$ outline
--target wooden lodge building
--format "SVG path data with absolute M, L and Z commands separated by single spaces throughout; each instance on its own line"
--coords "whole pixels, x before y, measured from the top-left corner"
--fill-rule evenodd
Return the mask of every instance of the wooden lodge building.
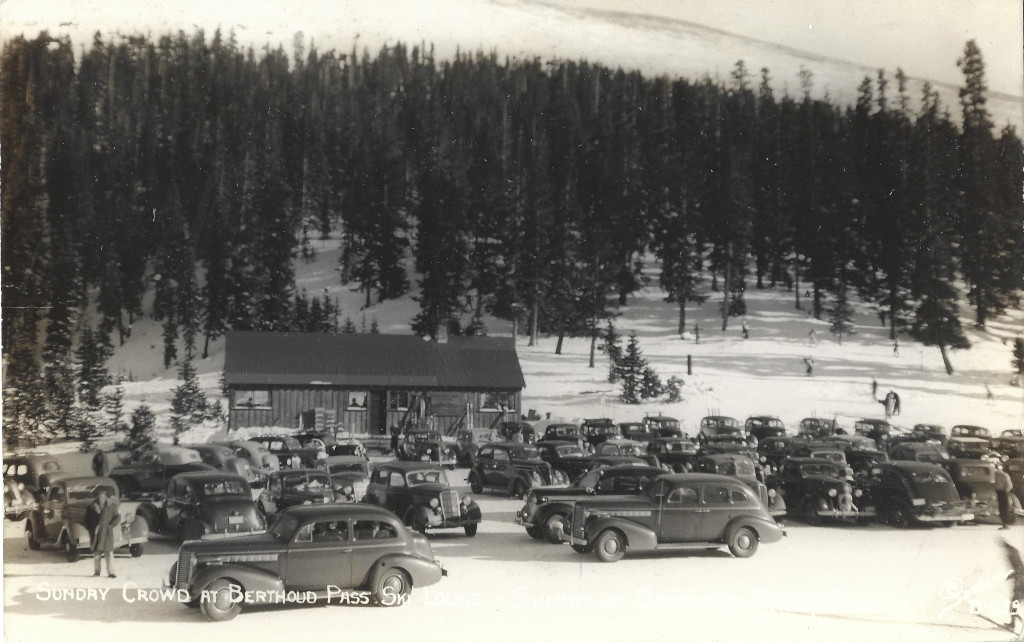
M 228 429 L 277 426 L 327 430 L 347 430 L 356 436 L 379 437 L 389 433 L 389 426 L 427 425 L 451 435 L 462 426 L 486 428 L 503 420 L 517 420 L 521 413 L 521 392 L 525 384 L 512 337 L 453 337 L 445 342 L 426 341 L 413 335 L 233 332 L 226 335 L 224 383 L 229 401 Z

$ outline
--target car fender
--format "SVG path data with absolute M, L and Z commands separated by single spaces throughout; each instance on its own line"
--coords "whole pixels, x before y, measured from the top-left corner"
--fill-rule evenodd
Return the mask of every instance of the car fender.
M 155 531 L 161 530 L 165 527 L 161 513 L 162 511 L 152 503 L 147 502 L 139 505 L 136 510 L 136 521 L 141 521 L 147 524 L 147 533 L 149 529 Z
M 439 582 L 442 576 L 442 569 L 436 562 L 412 555 L 401 553 L 386 555 L 378 559 L 369 570 L 364 583 L 365 588 L 373 587 L 382 573 L 393 568 L 400 568 L 408 574 L 414 587 L 428 586 Z
M 228 564 L 226 565 L 207 565 L 196 572 L 190 581 L 189 592 L 190 599 L 197 599 L 201 597 L 202 590 L 216 579 L 222 578 L 232 580 L 240 585 L 244 591 L 264 591 L 272 593 L 285 593 L 285 584 L 279 577 L 271 573 L 257 569 Z
M 537 510 L 534 519 L 535 524 L 540 524 L 547 520 L 553 512 L 557 512 L 565 515 L 571 519 L 572 511 L 572 505 L 562 502 L 553 502 L 540 505 Z
M 754 530 L 761 542 L 770 543 L 781 540 L 784 534 L 781 528 L 773 519 L 765 519 L 760 517 L 748 515 L 742 515 L 731 520 L 727 525 L 724 533 L 726 542 L 730 541 L 733 535 L 739 528 L 748 527 Z
M 63 527 L 60 535 L 57 541 L 62 542 L 66 536 L 77 548 L 89 548 L 91 541 L 91 536 L 89 531 L 84 524 L 77 522 L 66 522 Z
M 40 512 L 41 508 L 37 506 L 28 513 L 25 530 L 31 529 L 36 540 L 42 541 L 46 539 L 44 530 L 40 527 Z
M 469 520 L 478 522 L 482 520 L 482 511 L 480 507 L 475 500 L 471 500 L 471 502 L 467 508 L 467 515 Z
M 586 525 L 586 535 L 588 543 L 593 543 L 594 539 L 601 532 L 609 528 L 613 528 L 623 533 L 627 541 L 628 547 L 633 550 L 654 550 L 658 545 L 657 535 L 652 529 L 636 522 L 614 517 L 605 517 L 594 519 Z

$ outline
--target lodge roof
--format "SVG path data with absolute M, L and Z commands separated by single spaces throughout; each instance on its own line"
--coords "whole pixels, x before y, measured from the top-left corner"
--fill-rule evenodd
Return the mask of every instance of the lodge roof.
M 463 390 L 518 390 L 526 387 L 512 338 L 486 337 L 453 337 L 444 343 L 428 341 L 412 335 L 242 332 L 230 332 L 226 335 L 225 382 L 232 386 L 255 386 L 278 385 L 309 386 L 323 385 L 363 387 L 373 386 Z

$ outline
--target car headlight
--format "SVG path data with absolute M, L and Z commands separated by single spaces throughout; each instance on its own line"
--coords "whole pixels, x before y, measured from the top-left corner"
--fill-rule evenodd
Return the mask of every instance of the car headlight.
M 836 489 L 832 488 L 833 489 L 829 489 L 828 493 L 829 497 L 836 497 L 838 493 Z
M 21 491 L 25 489 L 24 483 L 20 482 L 17 485 L 18 490 Z
M 428 448 L 426 451 L 427 455 L 432 454 L 433 450 L 432 448 Z
M 766 495 L 770 498 L 774 498 L 777 494 L 775 489 L 769 489 Z
M 863 494 L 863 490 L 859 489 L 855 489 L 853 493 L 854 497 L 861 497 Z
M 310 500 L 305 500 L 304 502 L 303 500 L 303 505 L 308 505 L 312 504 L 312 501 Z
M 440 504 L 439 500 L 435 497 L 430 500 L 429 504 L 431 508 L 437 508 Z
M 925 498 L 913 498 L 912 501 L 912 505 L 917 506 L 921 506 L 926 504 L 926 502 Z

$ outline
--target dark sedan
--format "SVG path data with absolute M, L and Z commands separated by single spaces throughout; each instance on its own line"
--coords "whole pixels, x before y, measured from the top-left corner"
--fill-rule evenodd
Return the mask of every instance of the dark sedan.
M 318 503 L 333 503 L 336 499 L 331 478 L 326 472 L 310 469 L 276 471 L 271 474 L 266 487 L 257 499 L 257 507 L 264 516 L 271 516 L 291 506 Z
M 481 509 L 475 500 L 468 494 L 461 497 L 457 491 L 451 488 L 444 470 L 438 466 L 426 463 L 412 462 L 390 462 L 374 467 L 363 502 L 386 508 L 400 518 L 407 527 L 423 533 L 428 529 L 462 528 L 468 537 L 476 535 L 478 525 L 482 520 Z
M 173 535 L 179 540 L 199 539 L 213 535 L 230 535 L 245 534 L 265 530 L 266 522 L 253 501 L 250 486 L 242 476 L 217 471 L 183 473 L 175 476 L 167 484 L 164 501 L 155 504 L 143 503 L 137 510 L 137 515 L 145 519 L 151 530 Z

